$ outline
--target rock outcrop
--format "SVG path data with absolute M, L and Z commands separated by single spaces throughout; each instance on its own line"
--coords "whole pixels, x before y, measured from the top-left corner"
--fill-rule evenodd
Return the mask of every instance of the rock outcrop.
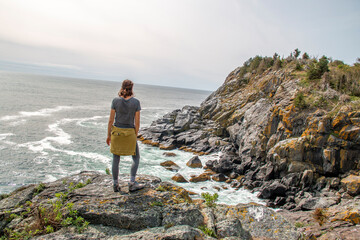
M 300 234 L 291 222 L 281 215 L 266 207 L 255 204 L 250 204 L 233 206 L 219 205 L 208 207 L 200 201 L 196 201 L 190 198 L 186 190 L 170 183 L 162 182 L 159 178 L 145 175 L 139 176 L 137 180 L 147 186 L 143 190 L 129 193 L 127 187 L 128 176 L 120 175 L 120 181 L 121 193 L 113 193 L 111 176 L 94 172 L 82 172 L 79 174 L 73 175 L 50 183 L 26 186 L 15 191 L 0 201 L 0 233 L 10 238 L 15 237 L 21 238 L 34 237 L 34 239 L 213 239 L 210 235 L 230 239 L 234 238 L 249 239 L 255 238 L 272 239 L 298 239 Z M 86 223 L 87 227 L 80 223 Z
M 199 154 L 206 154 L 220 151 L 224 154 L 217 160 L 209 160 L 205 167 L 234 179 L 241 176 L 238 180 L 231 183 L 234 188 L 244 187 L 260 192 L 259 197 L 266 199 L 269 206 L 291 209 L 301 209 L 308 204 L 298 205 L 302 199 L 308 196 L 319 197 L 323 191 L 342 194 L 346 192 L 352 196 L 359 195 L 360 155 L 360 97 L 344 95 L 345 90 L 337 85 L 331 75 L 344 74 L 342 80 L 346 83 L 346 73 L 335 65 L 331 66 L 330 73 L 325 73 L 320 80 L 309 80 L 306 75 L 306 69 L 310 69 L 316 61 L 312 59 L 298 59 L 291 57 L 283 60 L 257 57 L 260 61 L 255 65 L 256 57 L 230 73 L 223 84 L 204 101 L 199 108 L 187 106 L 180 110 L 176 110 L 153 123 L 150 127 L 141 131 L 143 140 L 154 144 L 176 147 Z M 360 72 L 357 64 L 354 68 L 354 76 Z M 358 87 L 359 79 L 355 79 L 351 84 Z M 272 62 L 282 62 L 282 67 Z M 350 174 L 354 175 L 351 179 L 347 178 Z M 262 61 L 265 65 L 258 64 Z

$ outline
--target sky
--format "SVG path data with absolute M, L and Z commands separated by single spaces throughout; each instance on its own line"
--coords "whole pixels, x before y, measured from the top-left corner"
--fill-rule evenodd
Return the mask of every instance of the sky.
M 215 90 L 222 84 L 229 73 L 248 59 L 257 55 L 264 56 L 272 56 L 275 52 L 286 58 L 295 48 L 316 57 L 326 56 L 341 60 L 348 64 L 353 64 L 360 55 L 360 0 L 305 0 L 301 1 L 281 0 L 131 0 L 0 0 L 0 70 L 70 77 L 118 81 L 130 79 L 138 83 L 208 90 Z

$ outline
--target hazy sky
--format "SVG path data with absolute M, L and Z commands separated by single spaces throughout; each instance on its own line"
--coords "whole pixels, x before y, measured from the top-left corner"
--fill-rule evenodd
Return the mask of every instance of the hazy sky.
M 243 64 L 245 60 L 256 55 L 271 56 L 276 52 L 283 56 L 287 56 L 296 48 L 318 57 L 324 55 L 342 60 L 349 64 L 353 64 L 360 55 L 360 1 L 308 0 L 299 1 L 279 0 L 131 0 L 0 0 L 0 70 L 6 70 L 75 77 L 122 81 L 128 78 L 140 83 L 212 90 L 220 86 L 230 71 Z

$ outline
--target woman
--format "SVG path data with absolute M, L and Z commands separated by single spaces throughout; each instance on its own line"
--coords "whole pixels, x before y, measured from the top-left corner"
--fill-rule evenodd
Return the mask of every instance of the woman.
M 140 112 L 141 108 L 139 100 L 134 97 L 133 90 L 133 82 L 129 80 L 123 80 L 121 89 L 118 93 L 119 97 L 114 98 L 112 102 L 110 115 L 108 125 L 108 132 L 106 142 L 110 146 L 110 150 L 113 154 L 112 169 L 114 192 L 119 192 L 120 190 L 118 180 L 120 156 L 128 155 L 132 155 L 133 162 L 131 168 L 130 174 L 129 191 L 134 191 L 143 188 L 144 186 L 136 182 L 135 180 L 140 158 L 138 145 L 136 141 L 140 125 Z

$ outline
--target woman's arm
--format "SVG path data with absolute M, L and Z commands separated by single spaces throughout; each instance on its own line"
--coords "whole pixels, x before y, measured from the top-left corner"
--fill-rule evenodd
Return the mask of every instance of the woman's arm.
M 137 137 L 138 133 L 140 126 L 140 111 L 137 111 L 135 114 L 135 131 Z
M 108 123 L 108 126 L 107 137 L 106 141 L 107 145 L 110 145 L 111 137 L 111 129 L 114 122 L 115 114 L 115 110 L 113 109 L 111 109 L 110 115 Z

